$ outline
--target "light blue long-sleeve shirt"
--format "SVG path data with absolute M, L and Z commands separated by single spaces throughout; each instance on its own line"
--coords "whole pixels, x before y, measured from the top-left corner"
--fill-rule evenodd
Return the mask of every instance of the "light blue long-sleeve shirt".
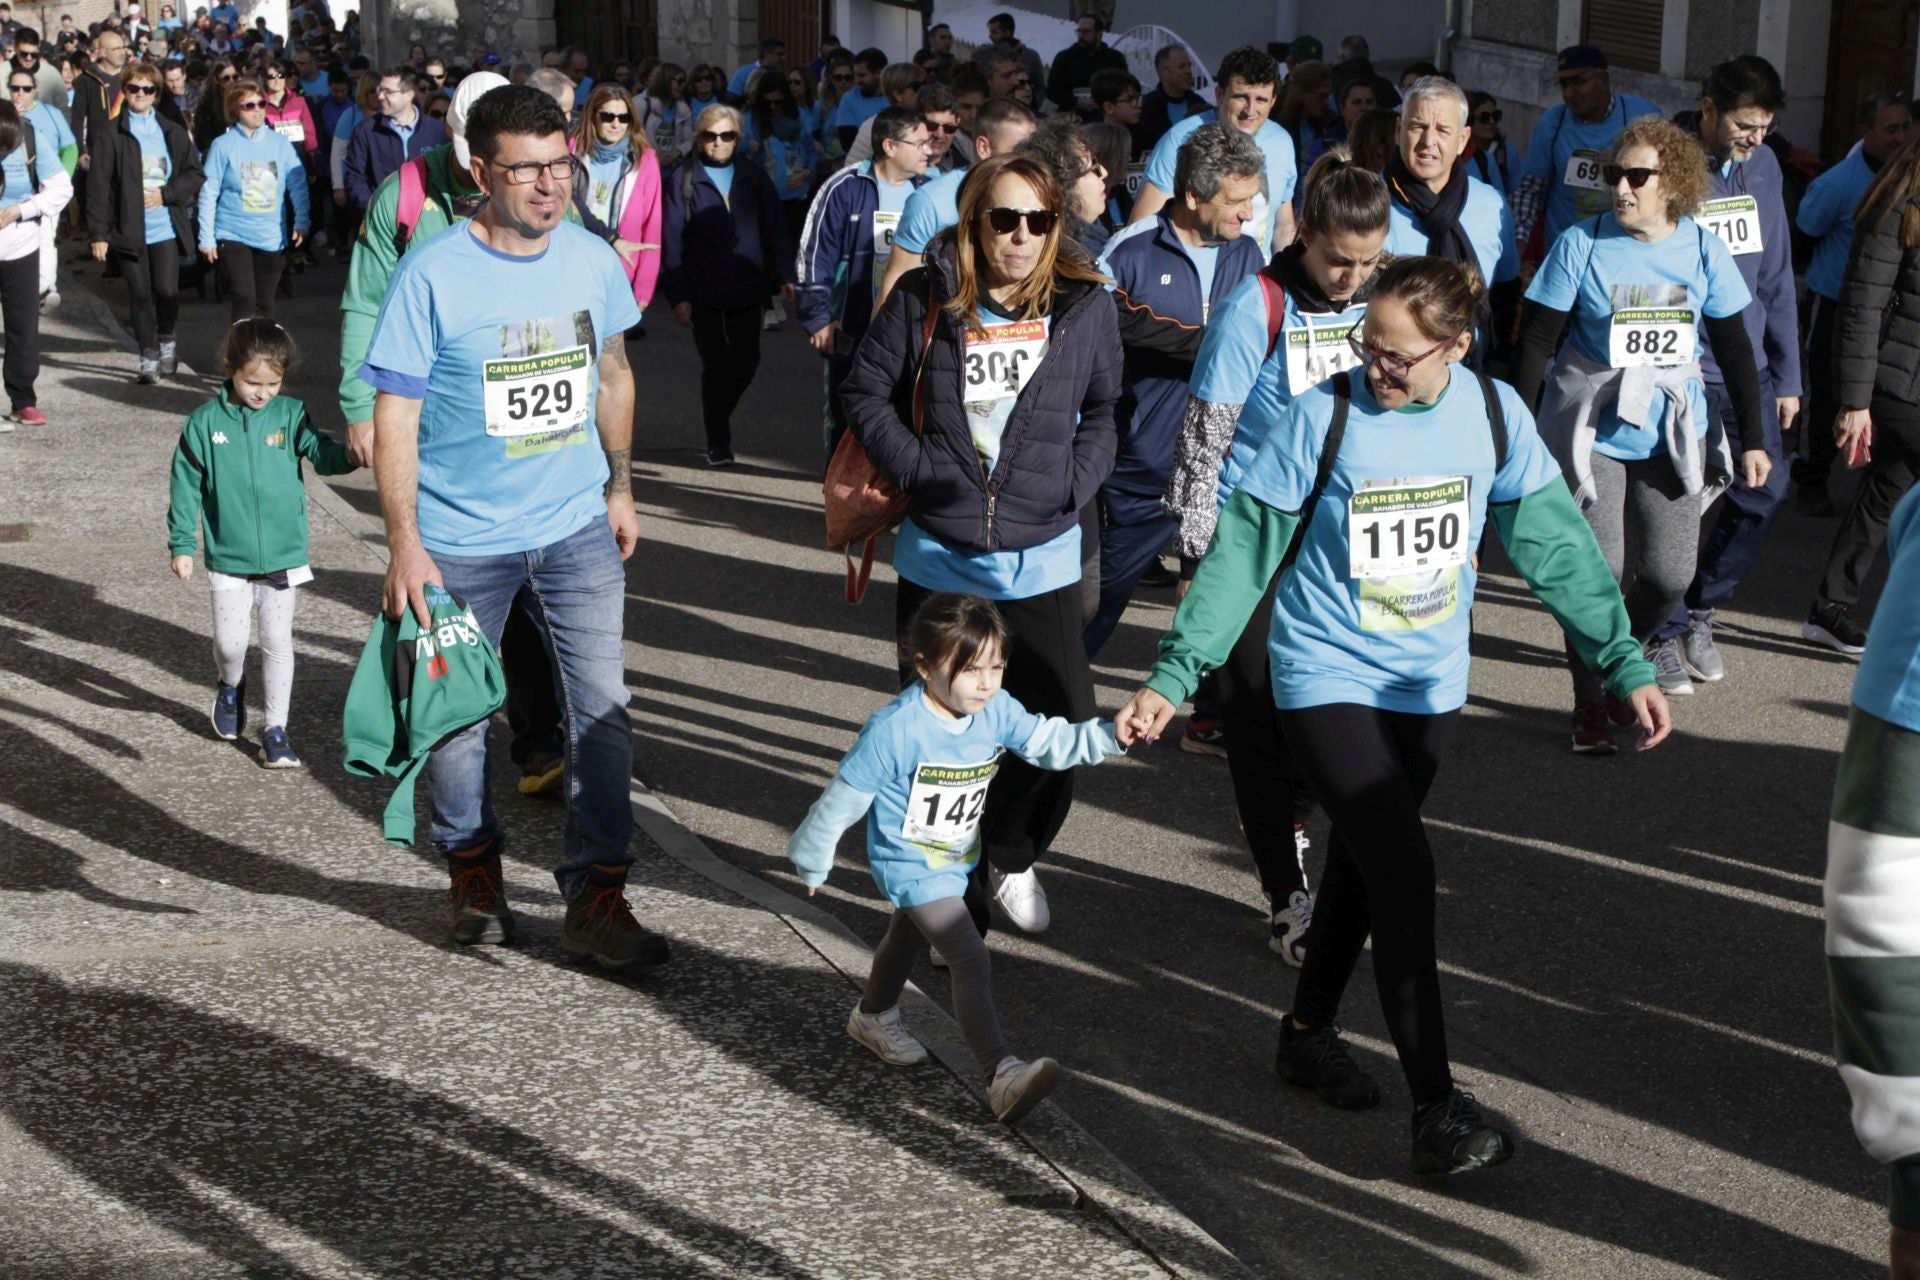
M 205 158 L 205 180 L 198 199 L 199 248 L 214 249 L 220 239 L 234 241 L 262 251 L 280 251 L 288 247 L 282 214 L 283 200 L 292 196 L 295 229 L 304 233 L 310 227 L 310 210 L 303 168 L 295 147 L 275 130 L 262 126 L 248 133 L 245 125 L 237 124 L 212 142 Z
M 1809 290 L 1831 302 L 1838 302 L 1854 233 L 1854 211 L 1875 175 L 1858 143 L 1843 160 L 1815 179 L 1803 194 L 1795 220 L 1800 231 L 1818 240 L 1806 275 Z

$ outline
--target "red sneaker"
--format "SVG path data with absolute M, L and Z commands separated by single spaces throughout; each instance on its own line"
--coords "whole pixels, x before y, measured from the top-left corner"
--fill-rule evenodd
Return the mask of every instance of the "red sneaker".
M 48 419 L 37 407 L 29 405 L 14 411 L 8 415 L 10 421 L 27 426 L 48 426 Z
M 1604 700 L 1606 715 L 1609 721 L 1615 726 L 1623 728 L 1635 726 L 1639 723 L 1638 716 L 1630 702 L 1607 694 Z
M 1572 750 L 1578 754 L 1613 755 L 1617 750 L 1605 702 L 1598 700 L 1581 704 L 1572 714 Z

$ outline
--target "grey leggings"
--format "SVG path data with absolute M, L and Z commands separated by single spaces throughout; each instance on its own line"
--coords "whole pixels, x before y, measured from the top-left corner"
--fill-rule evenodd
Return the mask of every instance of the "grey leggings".
M 931 943 L 948 963 L 955 1015 L 983 1073 L 990 1077 L 1009 1053 L 992 1000 L 989 950 L 962 898 L 954 897 L 896 910 L 875 956 L 859 1008 L 874 1015 L 896 1007 L 913 964 Z
M 244 676 L 246 654 L 254 613 L 257 608 L 267 726 L 286 728 L 294 670 L 293 622 L 297 589 L 291 586 L 277 589 L 266 582 L 254 582 L 244 586 L 211 592 L 213 608 L 215 656 L 221 682 L 236 687 Z
M 1670 460 L 1663 455 L 1640 461 L 1624 462 L 1595 453 L 1590 460 L 1598 500 L 1584 512 L 1615 581 L 1624 583 L 1624 598 L 1633 635 L 1644 643 L 1668 621 L 1696 574 L 1701 508 L 1698 495 L 1687 495 Z M 1599 699 L 1604 691 L 1601 677 L 1583 664 L 1568 644 L 1568 652 L 1577 704 Z M 1628 524 L 1634 531 L 1632 562 L 1626 557 Z

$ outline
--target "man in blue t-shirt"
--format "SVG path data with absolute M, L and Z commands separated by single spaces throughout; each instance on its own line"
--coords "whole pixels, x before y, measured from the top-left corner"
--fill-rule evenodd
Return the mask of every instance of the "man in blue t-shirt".
M 1545 113 L 1533 132 L 1511 204 L 1516 238 L 1519 245 L 1527 246 L 1544 208 L 1547 248 L 1570 224 L 1611 209 L 1613 196 L 1600 174 L 1601 157 L 1630 120 L 1661 112 L 1647 99 L 1612 91 L 1607 56 L 1592 45 L 1575 45 L 1559 51 L 1556 71 L 1563 102 Z
M 1186 117 L 1159 140 L 1150 157 L 1128 222 L 1143 222 L 1157 215 L 1169 199 L 1174 187 L 1176 160 L 1181 145 L 1196 128 L 1217 118 L 1232 124 L 1253 138 L 1267 160 L 1264 189 L 1255 206 L 1254 217 L 1244 231 L 1271 254 L 1291 243 L 1294 237 L 1292 202 L 1296 181 L 1294 145 L 1286 130 L 1268 118 L 1277 91 L 1278 65 L 1273 56 L 1249 46 L 1231 51 L 1222 61 L 1217 79 L 1220 109 Z
M 1142 98 L 1140 122 L 1136 128 L 1136 142 L 1149 152 L 1169 130 L 1190 115 L 1196 115 L 1211 109 L 1211 104 L 1193 89 L 1194 76 L 1192 58 L 1183 44 L 1169 44 L 1158 49 L 1153 58 L 1158 84 Z
M 640 318 L 624 266 L 610 246 L 566 218 L 577 161 L 569 150 L 567 120 L 551 97 L 528 86 L 491 89 L 471 107 L 466 130 L 472 180 L 488 197 L 478 216 L 409 251 L 393 275 L 360 375 L 375 388 L 376 466 L 391 558 L 383 592 L 383 611 L 395 619 L 411 607 L 424 628 L 431 620 L 422 588 L 434 582 L 466 603 L 495 646 L 523 589 L 557 663 L 569 752 L 564 856 L 555 874 L 567 907 L 561 946 L 612 969 L 666 961 L 667 941 L 638 924 L 624 898 L 634 826 L 629 801 L 632 754 L 624 657 L 625 562 L 638 541 L 630 456 L 635 387 L 624 349 L 625 334 Z M 486 790 L 487 732 L 483 721 L 441 743 L 429 760 L 434 847 L 448 859 L 455 942 L 510 941 L 514 929 L 500 875 L 500 834 Z
M 785 69 L 787 56 L 784 41 L 776 36 L 761 40 L 756 61 L 743 65 L 732 74 L 727 85 L 727 91 L 740 101 L 745 101 L 749 84 L 755 73 L 765 70 L 778 72 Z

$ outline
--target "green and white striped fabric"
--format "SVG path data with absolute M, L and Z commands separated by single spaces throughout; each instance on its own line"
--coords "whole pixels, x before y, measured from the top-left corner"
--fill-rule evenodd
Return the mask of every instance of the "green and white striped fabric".
M 1830 816 L 1825 894 L 1827 963 L 1839 1070 L 1852 1098 L 1852 1120 L 1858 1138 L 1871 1156 L 1892 1166 L 1892 1222 L 1920 1229 L 1920 735 L 1853 707 Z

